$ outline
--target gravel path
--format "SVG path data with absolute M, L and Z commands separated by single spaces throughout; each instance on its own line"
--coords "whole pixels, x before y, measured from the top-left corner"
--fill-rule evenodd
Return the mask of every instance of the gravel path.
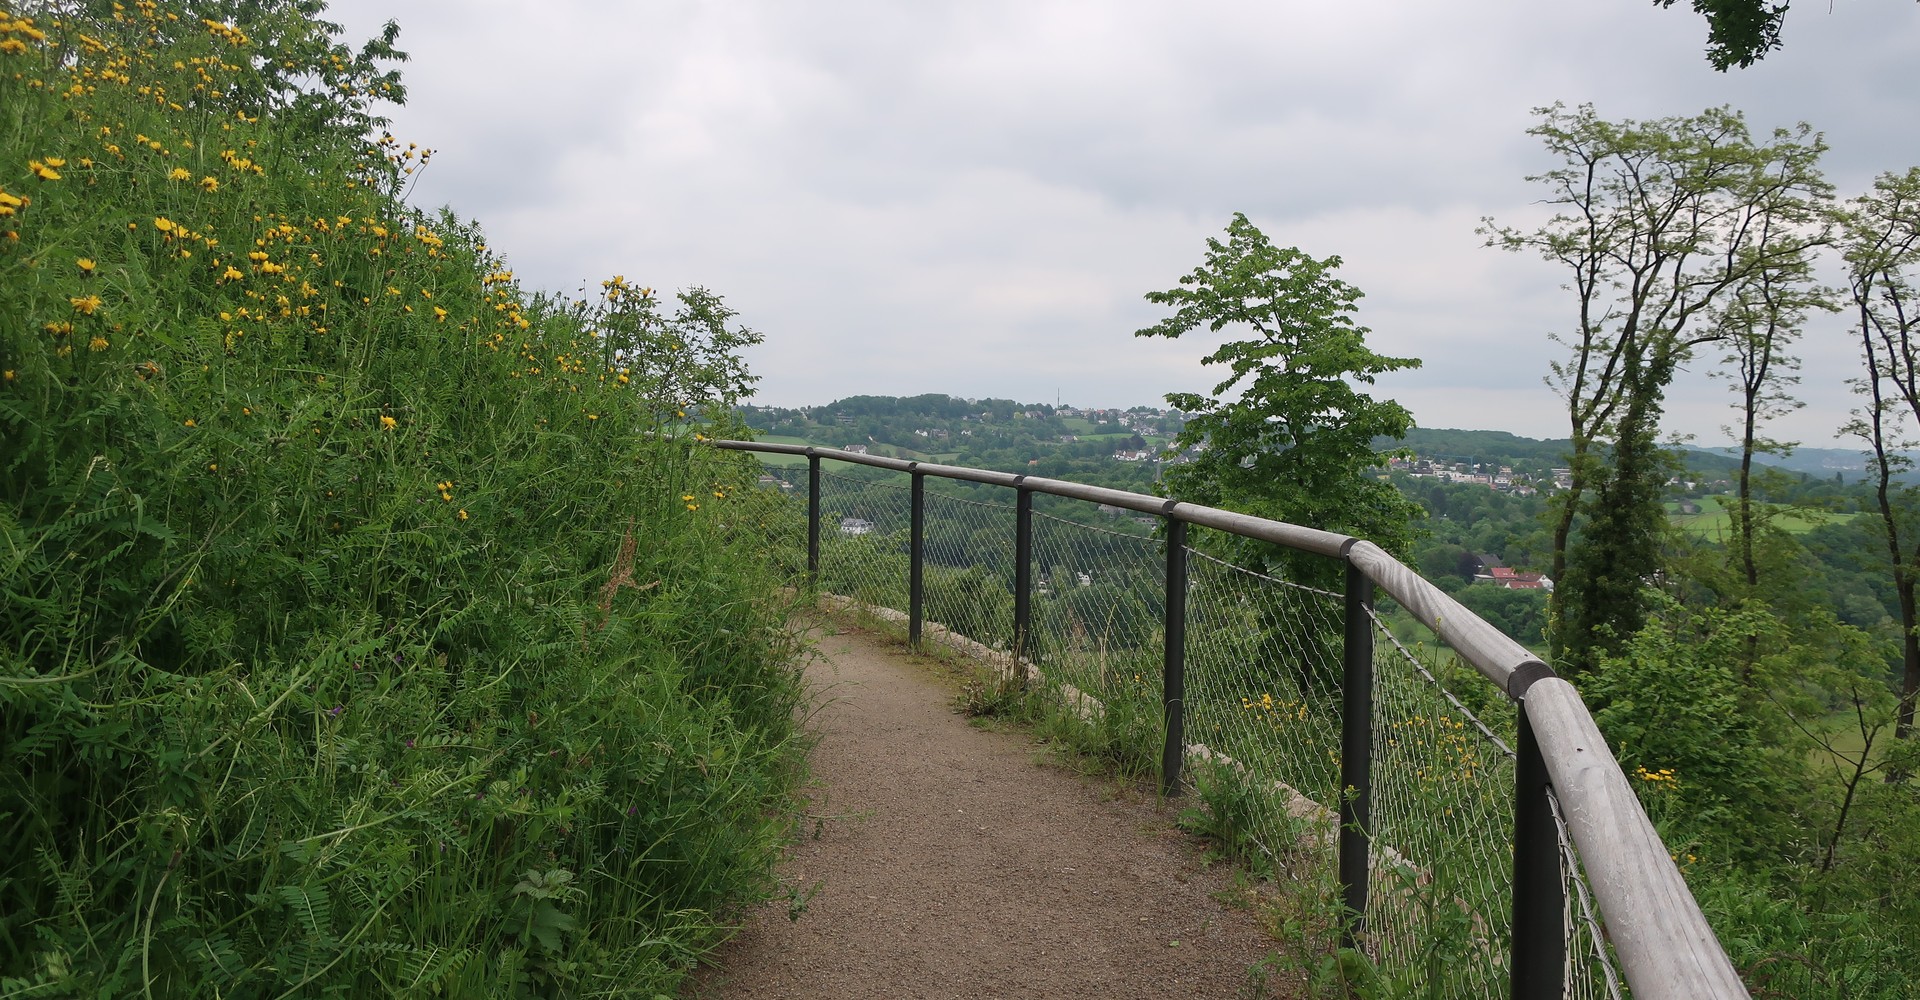
M 785 900 L 758 912 L 682 993 L 689 998 L 864 998 L 1269 996 L 1249 970 L 1269 949 L 1255 918 L 1215 900 L 1231 876 L 1199 867 L 1195 845 L 1171 826 L 1174 809 L 1155 803 L 1151 789 L 1125 788 L 1047 764 L 1025 731 L 982 731 L 954 712 L 945 668 L 857 633 L 825 634 L 807 674 L 816 693 L 813 816 L 824 817 L 817 837 L 800 842 L 785 871 L 790 885 L 819 887 L 795 921 Z

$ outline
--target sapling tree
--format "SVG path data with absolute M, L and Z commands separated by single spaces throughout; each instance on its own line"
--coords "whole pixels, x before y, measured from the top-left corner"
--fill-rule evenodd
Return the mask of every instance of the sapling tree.
M 1207 394 L 1175 392 L 1164 398 L 1188 416 L 1174 448 L 1198 450 L 1192 462 L 1169 466 L 1164 476 L 1169 493 L 1182 499 L 1365 538 L 1405 557 L 1424 510 L 1370 471 L 1385 462 L 1372 446 L 1377 437 L 1400 439 L 1413 424 L 1412 414 L 1395 401 L 1377 399 L 1357 389 L 1385 373 L 1419 366 L 1420 360 L 1379 355 L 1365 344 L 1366 329 L 1353 321 L 1361 291 L 1334 276 L 1339 257 L 1316 259 L 1296 248 L 1277 247 L 1241 213 L 1227 227 L 1227 239 L 1209 238 L 1203 262 L 1171 289 L 1147 294 L 1148 301 L 1174 308 L 1174 314 L 1134 335 L 1175 339 L 1199 331 L 1236 334 L 1203 359 L 1203 365 L 1226 365 L 1231 373 Z M 1326 575 L 1326 560 L 1290 563 L 1299 572 Z M 1279 552 L 1247 550 L 1246 556 L 1270 562 Z

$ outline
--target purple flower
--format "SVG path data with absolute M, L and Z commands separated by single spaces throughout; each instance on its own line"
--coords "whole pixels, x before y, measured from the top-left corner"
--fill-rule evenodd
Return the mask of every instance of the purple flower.
M 631 816 L 637 813 L 637 806 L 630 806 L 627 810 L 627 815 Z
M 344 710 L 344 705 L 337 704 L 333 708 L 329 710 L 329 715 L 333 717 L 338 717 Z
M 415 742 L 412 738 L 408 738 L 403 745 L 410 750 L 415 747 Z

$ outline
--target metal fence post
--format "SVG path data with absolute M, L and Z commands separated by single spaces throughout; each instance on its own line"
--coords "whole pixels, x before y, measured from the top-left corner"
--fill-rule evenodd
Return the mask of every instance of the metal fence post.
M 1364 934 L 1369 875 L 1371 736 L 1373 705 L 1373 583 L 1350 561 L 1346 566 L 1343 660 L 1344 666 L 1341 747 L 1341 784 L 1338 871 L 1349 919 L 1342 933 L 1343 947 L 1355 948 Z
M 909 644 L 916 647 L 921 643 L 924 615 L 924 474 L 916 469 L 911 474 L 909 610 Z
M 1019 486 L 1017 490 L 1016 517 L 1013 650 L 1015 679 L 1017 684 L 1024 685 L 1026 676 L 1023 662 L 1031 658 L 1031 611 L 1032 511 L 1033 495 L 1031 490 Z
M 819 576 L 821 501 L 820 479 L 821 475 L 820 457 L 809 447 L 808 452 L 809 479 L 808 494 L 809 499 L 808 538 L 808 574 L 810 582 L 817 584 Z
M 1180 794 L 1184 752 L 1184 670 L 1186 626 L 1186 595 L 1188 580 L 1186 552 L 1187 522 L 1169 518 L 1167 524 L 1167 548 L 1164 611 L 1163 706 L 1165 733 L 1161 771 L 1161 795 L 1171 798 Z
M 1547 794 L 1549 776 L 1523 700 L 1518 703 L 1515 777 L 1512 942 L 1510 992 L 1514 1000 L 1563 997 L 1567 941 L 1564 923 L 1565 893 L 1560 866 L 1558 835 Z

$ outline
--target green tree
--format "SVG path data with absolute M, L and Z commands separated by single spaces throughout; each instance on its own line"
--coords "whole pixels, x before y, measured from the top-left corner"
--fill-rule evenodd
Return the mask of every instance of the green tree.
M 1723 72 L 1733 66 L 1748 67 L 1782 45 L 1781 32 L 1790 3 L 1765 0 L 1690 0 L 1690 8 L 1708 21 L 1707 59 L 1714 68 Z M 1678 0 L 1653 0 L 1656 7 L 1672 8 Z
M 1203 365 L 1227 365 L 1232 372 L 1207 395 L 1171 392 L 1165 399 L 1188 416 L 1174 446 L 1200 449 L 1194 461 L 1168 467 L 1163 481 L 1170 496 L 1306 526 L 1364 537 L 1404 557 L 1424 511 L 1384 480 L 1368 473 L 1385 460 L 1371 445 L 1375 438 L 1401 439 L 1413 423 L 1412 414 L 1393 400 L 1378 400 L 1355 389 L 1355 383 L 1372 384 L 1379 374 L 1420 366 L 1417 359 L 1382 356 L 1365 345 L 1366 329 L 1352 321 L 1362 292 L 1334 276 L 1339 257 L 1316 259 L 1295 248 L 1277 248 L 1241 213 L 1227 226 L 1227 239 L 1209 238 L 1204 261 L 1170 290 L 1148 293 L 1148 301 L 1173 308 L 1175 314 L 1134 335 L 1175 339 L 1199 330 L 1253 334 L 1228 341 L 1203 359 Z M 1325 579 L 1335 570 L 1328 561 L 1289 559 L 1262 543 L 1236 553 L 1254 562 L 1285 561 L 1298 573 Z
M 1764 0 L 1690 0 L 1691 9 L 1707 18 L 1709 28 L 1707 58 L 1714 68 L 1723 72 L 1732 66 L 1747 67 L 1781 46 L 1781 30 L 1789 3 L 1774 4 Z M 1654 0 L 1655 6 L 1671 9 L 1677 0 Z
M 1859 339 L 1866 371 L 1854 384 L 1868 399 L 1846 430 L 1870 446 L 1878 509 L 1891 567 L 1903 636 L 1903 682 L 1896 729 L 1897 739 L 1912 735 L 1916 700 L 1920 700 L 1920 609 L 1916 602 L 1916 562 L 1920 562 L 1911 515 L 1914 490 L 1894 478 L 1913 464 L 1900 450 L 1911 445 L 1911 431 L 1920 425 L 1920 321 L 1920 294 L 1914 282 L 1920 271 L 1920 170 L 1919 166 L 1901 174 L 1886 174 L 1877 179 L 1873 191 L 1852 201 L 1842 213 L 1841 252 L 1846 263 L 1855 318 L 1852 331 Z
M 1741 115 L 1723 107 L 1685 118 L 1611 122 L 1600 119 L 1590 105 L 1570 110 L 1559 104 L 1536 111 L 1541 120 L 1531 131 L 1563 165 L 1530 179 L 1547 185 L 1558 214 L 1533 232 L 1486 223 L 1488 246 L 1535 252 L 1568 270 L 1577 316 L 1570 333 L 1554 338 L 1569 347 L 1569 359 L 1553 365 L 1550 379 L 1566 403 L 1570 422 L 1572 482 L 1554 511 L 1551 577 L 1564 583 L 1553 594 L 1555 655 L 1574 672 L 1592 667 L 1594 643 L 1611 652 L 1644 622 L 1643 586 L 1659 572 L 1657 536 L 1666 523 L 1658 508 L 1667 466 L 1657 442 L 1665 392 L 1677 368 L 1697 345 L 1727 336 L 1727 328 L 1713 322 L 1734 291 L 1768 281 L 1774 294 L 1786 295 L 1807 273 L 1807 256 L 1829 238 L 1823 213 L 1831 192 L 1816 167 L 1825 144 L 1808 126 L 1775 130 L 1767 142 L 1754 142 Z M 1569 557 L 1574 528 L 1582 513 L 1591 518 L 1577 560 Z

